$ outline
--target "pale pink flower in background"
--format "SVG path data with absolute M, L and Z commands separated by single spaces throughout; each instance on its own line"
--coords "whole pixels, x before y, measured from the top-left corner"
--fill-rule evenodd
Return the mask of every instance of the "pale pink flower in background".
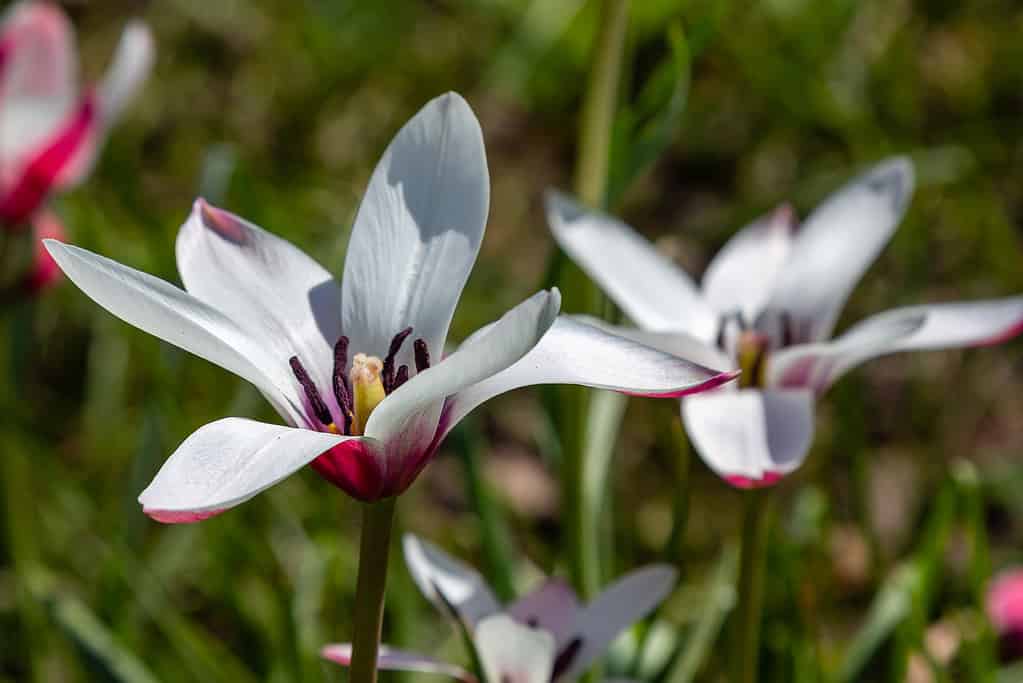
M 739 231 L 710 262 L 699 288 L 685 272 L 624 223 L 605 214 L 587 209 L 566 197 L 550 192 L 547 203 L 549 225 L 560 245 L 598 284 L 641 330 L 604 326 L 610 331 L 714 367 L 743 367 L 742 386 L 733 385 L 682 400 L 682 417 L 692 443 L 708 465 L 732 485 L 744 488 L 771 485 L 801 466 L 813 439 L 813 404 L 844 372 L 873 357 L 898 351 L 989 345 L 1008 339 L 1023 330 L 1023 297 L 905 307 L 870 317 L 831 339 L 841 308 L 862 275 L 891 236 L 910 202 L 914 175 L 908 158 L 884 161 L 838 190 L 817 207 L 798 229 L 794 211 L 784 206 Z
M 99 304 L 127 322 L 237 374 L 259 388 L 288 426 L 227 417 L 199 428 L 177 448 L 139 499 L 148 515 L 163 522 L 197 522 L 241 503 L 307 465 L 357 499 L 371 501 L 402 494 L 429 462 L 446 434 L 474 407 L 500 393 L 531 384 L 575 383 L 633 393 L 674 396 L 711 388 L 734 377 L 557 315 L 561 300 L 557 290 L 539 292 L 469 338 L 448 356 L 443 355 L 450 321 L 482 241 L 489 205 L 489 178 L 480 126 L 467 102 L 453 92 L 429 102 L 396 136 L 377 165 L 355 220 L 345 260 L 343 284 L 294 245 L 200 199 L 177 236 L 177 262 L 185 290 L 75 246 L 48 241 L 46 246 L 67 276 Z
M 536 590 L 503 608 L 480 574 L 433 545 L 408 534 L 403 540 L 405 559 L 412 577 L 425 596 L 441 611 L 466 629 L 487 682 L 512 681 L 516 683 L 567 683 L 587 671 L 608 649 L 616 637 L 628 627 L 654 610 L 670 593 L 677 579 L 677 571 L 665 565 L 650 566 L 633 572 L 615 582 L 587 605 L 581 605 L 574 591 L 561 579 L 548 579 Z M 377 661 L 380 669 L 412 671 L 442 674 L 472 682 L 476 678 L 464 669 L 428 656 L 384 647 Z M 351 646 L 347 644 L 326 645 L 322 653 L 325 658 L 346 666 L 350 664 Z

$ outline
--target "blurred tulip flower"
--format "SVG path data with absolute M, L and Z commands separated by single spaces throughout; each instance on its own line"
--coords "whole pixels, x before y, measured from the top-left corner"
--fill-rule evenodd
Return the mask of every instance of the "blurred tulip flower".
M 412 535 L 403 538 L 404 553 L 409 570 L 419 589 L 440 611 L 454 620 L 465 632 L 486 683 L 513 681 L 517 683 L 549 683 L 575 680 L 606 652 L 615 638 L 633 623 L 646 616 L 670 594 L 678 575 L 674 569 L 663 565 L 650 566 L 633 572 L 618 580 L 584 607 L 567 583 L 559 579 L 549 579 L 537 589 L 503 609 L 480 574 L 432 545 Z M 472 683 L 477 678 L 465 669 L 423 655 L 382 647 L 378 660 L 379 669 L 439 673 Z M 351 658 L 351 645 L 339 644 L 326 646 L 322 652 L 324 658 L 348 666 Z
M 119 318 L 231 371 L 256 385 L 289 426 L 229 417 L 201 427 L 178 447 L 139 499 L 148 515 L 162 522 L 197 522 L 243 502 L 307 464 L 353 497 L 370 502 L 402 494 L 431 459 L 445 435 L 466 413 L 490 397 L 527 384 L 576 383 L 634 393 L 676 396 L 713 387 L 736 376 L 712 370 L 572 320 L 557 318 L 561 298 L 557 290 L 539 292 L 473 335 L 448 357 L 442 355 L 452 314 L 477 255 L 489 208 L 489 179 L 480 126 L 466 102 L 454 93 L 430 101 L 395 137 L 376 168 L 355 220 L 345 262 L 343 288 L 324 268 L 293 245 L 236 216 L 198 200 L 177 238 L 177 261 L 185 290 L 82 249 L 50 240 L 46 244 L 59 266 L 85 293 Z
M 50 2 L 22 1 L 9 8 L 0 20 L 0 219 L 9 229 L 24 225 L 50 194 L 68 189 L 84 179 L 90 171 L 105 136 L 150 71 L 154 55 L 153 39 L 146 25 L 132 20 L 125 28 L 108 71 L 98 84 L 80 89 L 74 34 L 67 17 L 58 6 Z
M 999 574 L 992 582 L 987 591 L 986 612 L 995 632 L 999 637 L 1001 653 L 1007 659 L 1017 659 L 1023 656 L 1023 569 L 1015 568 Z
M 798 231 L 794 212 L 786 205 L 742 229 L 714 256 L 698 288 L 688 275 L 625 224 L 612 217 L 583 208 L 574 201 L 553 192 L 547 196 L 548 223 L 560 245 L 607 293 L 642 331 L 606 326 L 610 331 L 714 367 L 741 367 L 740 384 L 682 400 L 682 417 L 693 444 L 707 464 L 730 484 L 742 488 L 768 486 L 800 467 L 812 442 L 814 401 L 849 369 L 871 358 L 896 351 L 987 345 L 1007 340 L 1023 330 L 1023 297 L 906 307 L 868 318 L 832 340 L 831 336 L 840 311 L 853 288 L 891 236 L 909 204 L 914 173 L 909 159 L 895 158 L 879 164 L 835 192 L 811 213 Z

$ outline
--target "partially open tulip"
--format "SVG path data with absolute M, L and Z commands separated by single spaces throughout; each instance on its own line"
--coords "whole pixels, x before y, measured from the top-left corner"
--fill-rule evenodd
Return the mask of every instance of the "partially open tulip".
M 848 370 L 870 358 L 897 351 L 988 345 L 1008 339 L 1023 330 L 1023 296 L 976 302 L 926 305 L 895 309 L 867 319 L 831 339 L 839 312 L 858 281 L 891 236 L 910 202 L 914 176 L 909 159 L 897 158 L 879 164 L 832 194 L 797 228 L 795 212 L 784 206 L 739 231 L 711 261 L 698 288 L 688 275 L 620 220 L 585 208 L 563 196 L 551 192 L 547 204 L 549 225 L 562 248 L 590 275 L 641 329 L 608 328 L 612 331 L 715 367 L 742 367 L 741 384 L 682 400 L 682 417 L 691 440 L 706 463 L 729 483 L 744 488 L 771 485 L 800 466 L 812 442 L 814 401 Z
M 414 580 L 425 596 L 443 613 L 456 621 L 468 634 L 486 682 L 547 683 L 572 681 L 589 669 L 606 651 L 616 637 L 633 623 L 647 615 L 669 595 L 677 578 L 675 570 L 666 566 L 651 566 L 632 572 L 614 583 L 587 605 L 583 606 L 567 583 L 559 579 L 549 579 L 534 591 L 505 607 L 501 606 L 485 581 L 475 570 L 451 557 L 436 547 L 411 535 L 406 535 L 403 543 L 406 562 Z M 443 674 L 469 682 L 476 679 L 469 671 L 427 656 L 383 647 L 378 659 L 378 668 Z M 351 648 L 347 643 L 324 647 L 323 657 L 343 665 L 350 664 Z
M 377 165 L 357 215 L 345 261 L 343 287 L 322 266 L 293 245 L 232 214 L 198 200 L 177 238 L 177 263 L 186 290 L 77 247 L 48 240 L 47 247 L 67 276 L 94 300 L 124 320 L 243 377 L 257 387 L 287 423 L 287 427 L 228 417 L 200 428 L 180 445 L 139 498 L 147 515 L 164 522 L 197 522 L 243 502 L 306 465 L 357 499 L 371 502 L 401 494 L 425 467 L 450 429 L 473 408 L 495 395 L 529 384 L 577 383 L 635 393 L 674 396 L 710 388 L 734 377 L 558 316 L 560 296 L 557 290 L 539 292 L 474 334 L 449 355 L 444 355 L 449 324 L 483 237 L 489 202 L 489 179 L 480 126 L 466 102 L 454 93 L 430 101 L 397 135 Z
M 24 226 L 49 195 L 77 184 L 89 173 L 106 134 L 149 73 L 154 53 L 152 36 L 144 24 L 134 20 L 126 26 L 110 66 L 99 84 L 80 86 L 74 34 L 66 15 L 54 2 L 23 1 L 11 6 L 0 20 L 0 221 L 9 228 Z

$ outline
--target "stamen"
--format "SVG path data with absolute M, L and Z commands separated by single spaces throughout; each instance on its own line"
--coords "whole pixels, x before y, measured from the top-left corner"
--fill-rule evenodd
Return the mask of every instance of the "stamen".
M 363 433 L 370 415 L 377 405 L 385 398 L 386 394 L 382 379 L 382 371 L 383 363 L 379 358 L 361 353 L 357 353 L 353 358 L 349 379 L 351 384 L 354 411 L 354 418 L 352 424 L 352 435 L 359 435 Z
M 551 676 L 551 681 L 557 680 L 559 676 L 569 669 L 573 661 L 583 645 L 583 641 L 581 637 L 574 637 L 557 656 L 554 663 Z
M 781 327 L 782 347 L 787 347 L 793 344 L 795 336 L 794 331 L 794 322 L 791 315 L 788 311 L 782 311 L 779 315 L 780 323 Z
M 288 360 L 294 375 L 304 390 L 313 410 L 315 417 L 325 426 L 330 425 L 333 421 L 330 413 L 319 392 L 301 362 L 297 356 L 293 356 Z
M 407 365 L 403 364 L 398 368 L 391 391 L 395 390 L 404 384 L 409 379 L 409 370 Z
M 347 356 L 349 341 L 348 337 L 342 335 L 338 340 L 334 348 L 333 388 L 336 399 L 341 410 L 344 423 L 344 434 L 349 434 L 354 411 L 351 391 L 346 374 Z
M 410 326 L 399 332 L 392 340 L 387 355 L 384 360 L 382 375 L 382 379 L 385 391 L 389 393 L 393 388 L 395 378 L 394 375 L 395 370 L 394 365 L 396 355 L 400 349 L 404 341 L 412 332 L 413 328 Z
M 417 373 L 421 372 L 430 367 L 430 356 L 427 344 L 422 338 L 414 340 L 414 356 Z

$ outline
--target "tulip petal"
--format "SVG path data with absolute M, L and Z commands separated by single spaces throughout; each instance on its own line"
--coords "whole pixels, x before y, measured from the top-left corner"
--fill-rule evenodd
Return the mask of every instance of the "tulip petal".
M 677 580 L 677 570 L 665 565 L 653 565 L 627 574 L 599 594 L 596 599 L 581 611 L 576 628 L 581 644 L 571 662 L 559 678 L 563 680 L 570 680 L 586 671 L 596 660 L 605 654 L 616 637 L 628 627 L 651 612 L 669 596 Z
M 255 339 L 259 339 L 281 364 L 294 355 L 298 356 L 339 424 L 341 414 L 331 388 L 333 373 L 333 346 L 341 334 L 340 315 L 341 290 L 329 272 L 292 244 L 241 218 L 198 199 L 178 234 L 176 248 L 178 267 L 188 293 L 224 314 Z
M 66 189 L 81 182 L 91 171 L 108 132 L 149 75 L 155 56 L 155 48 L 151 32 L 143 22 L 136 20 L 128 23 L 122 34 L 109 68 L 93 94 L 88 97 L 90 106 L 95 109 L 93 122 L 53 178 L 53 187 L 61 189 Z
M 717 316 L 685 272 L 658 251 L 644 238 L 624 223 L 606 214 L 585 208 L 565 195 L 549 190 L 546 197 L 547 216 L 550 229 L 561 247 L 622 309 L 639 327 L 657 331 L 682 330 L 704 341 L 713 340 L 717 327 Z
M 264 351 L 261 340 L 250 335 L 221 313 L 169 283 L 78 247 L 46 239 L 44 244 L 60 268 L 83 292 L 115 316 L 163 340 L 220 366 L 249 381 L 261 391 L 284 418 L 296 425 L 303 424 L 305 417 L 300 408 L 301 402 L 288 372 L 287 359 L 271 357 Z
M 596 317 L 579 315 L 570 315 L 571 319 L 599 329 L 609 334 L 628 339 L 651 348 L 691 362 L 704 367 L 720 370 L 732 370 L 737 368 L 736 361 L 718 347 L 704 342 L 684 332 L 654 332 L 637 328 L 611 324 Z
M 430 454 L 445 398 L 501 372 L 518 361 L 537 344 L 554 322 L 560 306 L 560 293 L 555 290 L 539 292 L 511 310 L 487 329 L 440 362 L 418 374 L 387 396 L 373 411 L 366 425 L 365 434 L 386 444 L 388 463 L 402 467 L 402 485 L 397 492 L 408 486 L 425 463 L 423 457 Z
M 47 145 L 63 122 L 71 116 L 78 98 L 77 79 L 77 61 L 74 34 L 66 15 L 55 4 L 36 2 L 19 2 L 5 12 L 0 27 L 0 97 L 3 101 L 0 113 L 0 164 L 4 187 L 12 184 L 17 169 L 41 147 Z
M 676 397 L 713 388 L 736 377 L 737 372 L 713 370 L 623 337 L 614 335 L 570 317 L 560 316 L 549 331 L 524 358 L 506 370 L 461 391 L 449 400 L 445 410 L 444 427 L 447 431 L 479 404 L 499 394 L 525 386 L 543 384 L 576 384 L 641 396 Z
M 764 382 L 767 387 L 798 389 L 809 389 L 820 395 L 848 370 L 867 360 L 895 350 L 900 343 L 913 337 L 925 325 L 926 315 L 923 311 L 906 309 L 905 315 L 876 316 L 865 321 L 849 332 L 831 341 L 808 344 L 801 344 L 781 349 L 768 356 Z
M 166 461 L 150 484 L 138 497 L 145 513 L 158 521 L 174 523 L 204 519 L 246 501 L 309 463 L 326 450 L 342 442 L 359 438 L 268 424 L 241 418 L 226 418 L 205 425 L 189 436 Z
M 829 337 L 844 303 L 862 275 L 888 241 L 908 207 L 913 187 L 913 168 L 907 157 L 885 160 L 844 186 L 824 201 L 805 221 L 794 240 L 786 267 L 780 274 L 766 306 L 766 310 L 783 311 L 792 316 L 796 342 L 820 341 Z
M 728 483 L 740 488 L 750 488 L 771 485 L 800 466 L 811 446 L 814 423 L 812 392 L 805 390 L 768 390 L 744 389 L 736 391 L 719 391 L 686 398 L 682 402 L 682 415 L 688 435 L 704 462 Z
M 484 579 L 476 570 L 450 556 L 434 545 L 411 534 L 405 534 L 403 538 L 403 551 L 410 574 L 422 593 L 442 612 L 447 614 L 453 609 L 455 614 L 449 615 L 464 623 L 471 631 L 480 620 L 499 611 L 499 603 Z
M 1023 331 L 1023 295 L 998 299 L 919 305 L 887 311 L 860 322 L 836 340 L 856 341 L 862 339 L 879 325 L 898 324 L 898 321 L 910 321 L 919 317 L 923 317 L 923 324 L 911 334 L 894 340 L 891 351 L 921 350 L 994 345 L 1010 339 Z
M 555 644 L 553 636 L 545 631 L 524 626 L 505 614 L 495 614 L 481 621 L 474 634 L 474 642 L 486 680 L 507 683 L 550 683 L 555 657 Z
M 992 345 L 1008 340 L 1023 331 L 1023 296 L 991 300 L 910 306 L 889 311 L 865 319 L 831 342 L 786 348 L 770 357 L 767 381 L 770 386 L 809 386 L 820 394 L 846 372 L 861 363 L 881 355 L 902 351 L 940 349 Z
M 52 190 L 66 184 L 62 179 L 66 175 L 73 172 L 75 165 L 92 155 L 98 128 L 98 119 L 95 99 L 90 95 L 86 95 L 72 114 L 55 129 L 54 135 L 24 158 L 9 165 L 10 174 L 3 178 L 3 193 L 0 197 L 0 218 L 15 225 L 26 221 L 41 204 Z
M 147 25 L 139 20 L 133 20 L 126 25 L 109 67 L 97 89 L 104 128 L 109 128 L 121 115 L 127 105 L 133 98 L 150 73 L 155 59 L 155 46 L 153 36 Z
M 422 673 L 444 675 L 469 683 L 475 683 L 475 676 L 460 667 L 417 653 L 400 650 L 381 644 L 378 654 L 377 665 L 380 670 L 404 671 Z M 328 645 L 321 649 L 321 656 L 325 659 L 344 666 L 350 666 L 352 654 L 352 645 L 348 643 Z
M 422 338 L 437 357 L 442 352 L 452 314 L 477 255 L 485 227 L 489 203 L 489 178 L 480 125 L 466 101 L 453 92 L 430 101 L 398 132 L 375 169 L 355 221 L 345 261 L 343 281 L 343 325 L 355 351 L 383 357 L 394 334 L 411 325 L 415 338 Z M 406 344 L 398 355 L 395 367 L 406 364 L 413 369 L 411 344 Z
M 704 298 L 722 315 L 739 311 L 748 323 L 752 324 L 767 302 L 772 288 L 788 258 L 797 221 L 793 208 L 784 204 L 769 214 L 758 219 L 737 232 L 717 253 L 706 269 L 701 283 Z
M 567 582 L 559 578 L 552 578 L 544 582 L 540 587 L 516 601 L 507 608 L 506 612 L 521 623 L 536 628 L 542 629 L 554 635 L 557 648 L 561 649 L 575 635 L 574 631 L 581 609 L 575 592 Z

